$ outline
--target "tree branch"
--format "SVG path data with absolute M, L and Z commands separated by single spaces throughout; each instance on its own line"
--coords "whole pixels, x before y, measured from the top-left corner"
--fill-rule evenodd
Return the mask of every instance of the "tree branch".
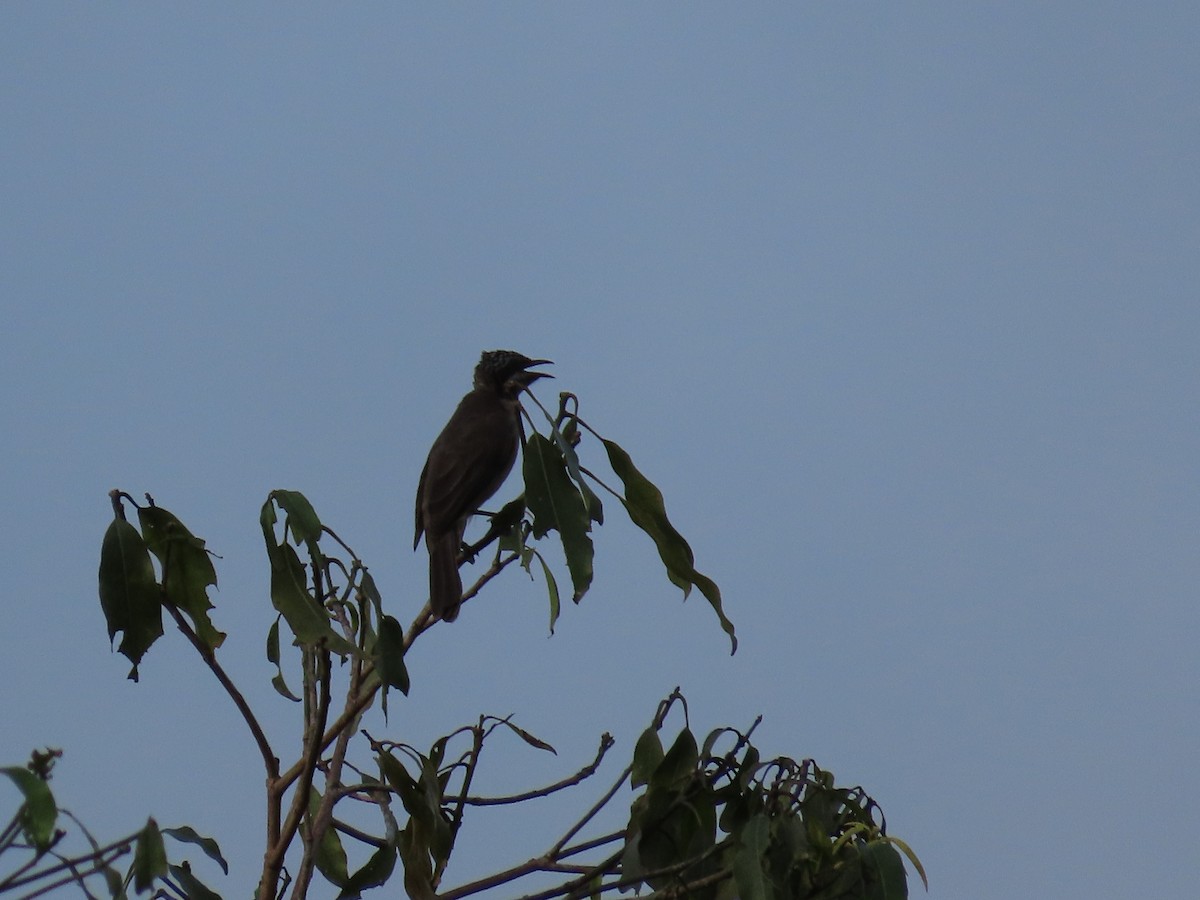
M 215 653 L 201 641 L 191 625 L 179 610 L 172 604 L 163 603 L 163 607 L 169 612 L 177 626 L 197 651 L 208 666 L 241 714 L 257 745 L 267 771 L 268 779 L 277 778 L 279 773 L 279 763 L 261 726 L 243 695 L 224 670 L 216 658 Z
M 607 751 L 616 743 L 610 734 L 605 733 L 602 737 L 595 759 L 576 773 L 550 785 L 519 794 L 500 797 L 479 797 L 469 796 L 464 798 L 464 804 L 475 806 L 485 806 L 513 804 L 536 798 L 548 796 L 556 792 L 578 784 L 595 773 Z

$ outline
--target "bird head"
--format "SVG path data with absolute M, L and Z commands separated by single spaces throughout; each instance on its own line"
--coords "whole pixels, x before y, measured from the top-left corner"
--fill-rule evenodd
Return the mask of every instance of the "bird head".
M 548 373 L 527 371 L 533 366 L 552 364 L 552 360 L 532 359 L 514 351 L 504 350 L 484 351 L 474 372 L 474 384 L 476 388 L 490 388 L 515 396 L 538 379 L 544 377 L 554 377 Z

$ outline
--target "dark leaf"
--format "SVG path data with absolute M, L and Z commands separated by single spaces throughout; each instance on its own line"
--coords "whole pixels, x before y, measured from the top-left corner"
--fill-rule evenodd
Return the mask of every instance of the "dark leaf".
M 651 780 L 652 784 L 667 786 L 673 786 L 691 779 L 697 772 L 699 760 L 697 742 L 689 728 L 683 728 L 655 771 Z
M 0 768 L 0 773 L 8 776 L 20 791 L 24 797 L 20 813 L 20 824 L 26 839 L 40 853 L 48 849 L 53 841 L 57 816 L 57 806 L 47 782 L 24 767 L 10 767 Z
M 283 616 L 298 641 L 309 646 L 322 642 L 331 650 L 342 655 L 352 654 L 356 648 L 332 630 L 326 611 L 306 589 L 306 570 L 293 548 L 285 542 L 277 542 L 274 530 L 277 519 L 272 501 L 268 499 L 263 505 L 260 520 L 271 568 L 270 590 L 272 603 Z
M 163 574 L 163 587 L 167 602 L 187 613 L 193 623 L 198 637 L 210 649 L 217 649 L 226 636 L 214 627 L 207 612 L 214 607 L 207 596 L 207 587 L 217 585 L 217 576 L 209 554 L 202 539 L 196 537 L 170 512 L 158 506 L 138 507 L 138 517 L 147 546 L 160 562 Z
M 111 866 L 106 866 L 103 871 L 103 874 L 110 897 L 114 900 L 127 900 L 127 895 L 123 875 Z
M 314 859 L 317 868 L 325 878 L 337 887 L 343 887 L 349 879 L 347 857 L 338 832 L 330 822 L 321 836 L 315 852 Z M 318 811 L 322 797 L 314 786 L 310 790 L 307 823 L 309 829 Z
M 493 539 L 498 539 L 501 548 L 512 549 L 519 532 L 518 525 L 523 519 L 525 511 L 525 501 L 522 495 L 507 503 L 503 507 L 490 517 L 487 532 L 478 544 L 486 545 Z
M 632 521 L 652 538 L 667 569 L 669 579 L 682 589 L 686 598 L 692 586 L 698 587 L 718 616 L 722 629 L 730 636 L 733 653 L 738 648 L 734 625 L 724 614 L 719 588 L 715 583 L 695 569 L 692 550 L 686 541 L 673 526 L 667 517 L 661 491 L 634 466 L 630 457 L 620 446 L 609 440 L 603 440 L 612 468 L 625 485 L 624 504 Z
M 376 850 L 363 866 L 351 875 L 337 900 L 351 900 L 364 890 L 385 884 L 394 871 L 397 854 L 397 848 L 389 844 Z
M 178 866 L 173 865 L 168 868 L 172 877 L 183 891 L 186 900 L 221 900 L 220 895 L 210 889 L 196 878 L 192 873 L 189 865 L 186 862 Z
M 148 549 L 137 529 L 123 519 L 114 519 L 103 538 L 99 575 L 99 592 L 101 604 L 106 617 L 110 642 L 119 630 L 124 633 L 118 650 L 134 664 L 129 677 L 136 682 L 139 663 L 146 651 L 163 632 L 162 624 L 161 595 Z
M 140 893 L 150 888 L 155 880 L 165 876 L 169 870 L 162 835 L 155 821 L 151 817 L 136 839 L 133 869 L 135 891 Z
M 739 845 L 733 866 L 734 877 L 741 900 L 772 900 L 773 892 L 765 871 L 770 832 L 770 824 L 766 815 L 760 814 L 752 818 L 741 831 L 739 838 Z
M 430 834 L 434 828 L 434 820 L 438 813 L 436 807 L 431 809 L 421 788 L 402 763 L 391 753 L 381 752 L 378 757 L 382 773 L 387 781 L 397 792 L 406 811 L 412 820 L 424 826 L 424 834 Z
M 553 443 L 535 431 L 526 444 L 523 466 L 526 502 L 533 515 L 533 536 L 540 539 L 551 529 L 559 531 L 573 587 L 573 600 L 578 603 L 590 585 L 593 574 L 593 544 L 587 533 L 590 527 L 589 516 L 582 496 L 569 477 L 561 454 Z
M 589 519 L 603 526 L 603 507 L 600 499 L 593 491 L 581 472 L 577 454 L 572 443 L 568 438 L 568 434 L 574 431 L 577 427 L 574 419 L 570 419 L 564 433 L 555 428 L 551 434 L 565 462 L 569 474 L 583 496 Z
M 648 727 L 638 739 L 633 756 L 631 776 L 631 786 L 635 788 L 648 784 L 654 772 L 662 762 L 665 754 L 657 731 L 652 727 Z
M 404 627 L 393 617 L 385 615 L 380 622 L 379 632 L 375 647 L 375 659 L 376 669 L 384 685 L 397 688 L 406 696 L 409 694 L 410 681 L 404 660 Z
M 905 869 L 899 851 L 885 840 L 875 840 L 861 846 L 860 852 L 864 889 L 864 900 L 905 900 L 908 895 Z
M 541 554 L 531 549 L 532 556 L 536 557 L 541 566 L 546 582 L 550 607 L 549 631 L 553 635 L 555 625 L 560 613 L 560 598 L 556 580 Z
M 515 725 L 506 719 L 499 721 L 525 742 L 532 747 L 550 752 L 557 756 L 556 750 L 548 743 L 536 737 L 527 731 Z
M 433 868 L 427 844 L 423 839 L 423 830 L 415 821 L 410 820 L 409 824 L 400 832 L 398 849 L 403 865 L 405 891 L 410 900 L 434 900 L 435 896 L 432 886 Z
M 188 826 L 162 829 L 162 833 L 167 835 L 178 841 L 197 845 L 211 859 L 218 863 L 226 875 L 228 875 L 228 865 L 221 853 L 219 846 L 214 839 L 201 836 L 192 828 Z
M 430 853 L 438 867 L 443 866 L 448 859 L 453 847 L 454 835 L 442 809 L 444 782 L 439 775 L 439 770 L 444 754 L 447 738 L 443 737 L 436 742 L 431 749 L 430 756 L 422 760 L 422 771 L 419 785 L 423 792 L 424 802 L 431 814 L 432 826 L 429 842 Z
M 279 628 L 280 617 L 278 615 L 268 632 L 266 652 L 268 661 L 276 666 L 277 672 L 271 682 L 276 691 L 282 696 L 295 702 L 300 702 L 300 698 L 294 695 L 287 686 L 280 663 L 281 657 L 280 649 Z
M 928 880 L 922 864 L 919 859 L 907 843 L 899 838 L 888 836 L 883 839 L 898 848 L 909 860 L 919 875 L 927 892 L 928 890 Z
M 295 491 L 278 489 L 271 492 L 268 499 L 275 501 L 287 516 L 286 524 L 297 544 L 314 545 L 321 535 L 322 525 L 313 507 L 302 493 Z
M 382 597 L 370 573 L 364 567 L 362 572 L 361 583 L 361 589 L 364 595 L 370 602 L 375 611 L 377 620 L 382 620 L 383 616 L 382 607 Z

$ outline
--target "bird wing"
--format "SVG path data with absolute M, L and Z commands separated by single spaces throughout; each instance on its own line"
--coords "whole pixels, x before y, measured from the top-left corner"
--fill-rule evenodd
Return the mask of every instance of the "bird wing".
M 495 493 L 510 472 L 516 456 L 518 441 L 515 416 L 511 408 L 490 398 L 482 398 L 470 393 L 464 398 L 430 451 L 418 490 L 417 527 L 425 529 L 427 541 L 432 533 L 435 537 L 452 529 L 457 530 L 463 522 Z

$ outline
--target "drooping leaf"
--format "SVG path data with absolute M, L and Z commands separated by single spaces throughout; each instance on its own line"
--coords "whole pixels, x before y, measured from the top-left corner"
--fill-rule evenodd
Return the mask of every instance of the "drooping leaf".
M 429 756 L 422 759 L 422 769 L 419 785 L 422 791 L 425 805 L 430 810 L 432 821 L 432 830 L 429 841 L 429 850 L 435 862 L 439 867 L 445 864 L 453 848 L 454 834 L 442 808 L 445 783 L 439 772 L 444 755 L 448 736 L 437 740 L 431 748 Z
M 684 727 L 653 773 L 651 783 L 666 786 L 675 785 L 688 780 L 696 773 L 699 761 L 698 746 L 691 729 Z
M 733 874 L 741 900 L 773 900 L 773 891 L 765 872 L 770 833 L 770 822 L 765 814 L 760 813 L 752 818 L 741 830 L 739 837 L 739 845 L 733 864 Z
M 356 648 L 332 630 L 326 611 L 309 592 L 306 585 L 306 570 L 292 546 L 285 541 L 277 541 L 274 528 L 278 520 L 270 497 L 263 505 L 260 520 L 271 568 L 270 589 L 272 604 L 281 613 L 299 642 L 311 646 L 323 641 L 330 650 L 343 655 L 352 654 Z
M 189 826 L 181 826 L 174 828 L 167 828 L 161 829 L 162 833 L 180 842 L 193 844 L 197 846 L 211 859 L 218 863 L 227 876 L 229 872 L 228 865 L 221 852 L 218 844 L 214 839 L 202 836 Z
M 549 617 L 549 631 L 553 635 L 555 625 L 560 613 L 560 598 L 557 583 L 551 570 L 540 553 L 531 549 L 531 555 L 537 559 L 541 566 L 546 582 L 550 606 Z
M 398 852 L 403 863 L 405 889 L 410 898 L 423 898 L 429 900 L 435 896 L 432 889 L 433 866 L 431 855 L 440 816 L 439 803 L 430 803 L 429 794 L 421 783 L 414 779 L 402 762 L 389 752 L 381 751 L 377 757 L 383 777 L 396 790 L 409 817 L 409 821 L 399 834 Z
M 317 845 L 314 860 L 317 868 L 326 879 L 339 888 L 344 886 L 349 878 L 347 856 L 337 831 L 330 822 L 325 829 Z M 317 814 L 322 799 L 320 794 L 315 787 L 310 789 L 308 814 L 305 827 L 311 828 L 313 820 Z
M 138 665 L 148 648 L 163 634 L 160 590 L 147 546 L 135 527 L 122 519 L 116 517 L 109 526 L 103 539 L 99 572 L 99 593 L 111 642 L 119 630 L 123 635 L 118 650 L 134 664 L 128 677 L 137 682 Z
M 603 507 L 600 499 L 591 488 L 582 474 L 572 437 L 579 432 L 574 418 L 568 420 L 562 431 L 556 428 L 552 430 L 552 436 L 565 462 L 569 474 L 583 496 L 589 519 L 603 526 Z
M 589 535 L 590 521 L 583 497 L 569 477 L 562 455 L 551 441 L 535 431 L 526 444 L 523 466 L 526 501 L 533 516 L 533 535 L 541 539 L 551 528 L 559 532 L 574 590 L 573 600 L 578 603 L 590 585 L 593 574 L 593 546 Z
M 213 608 L 206 589 L 217 584 L 216 572 L 203 540 L 193 535 L 180 520 L 167 510 L 156 506 L 138 507 L 138 517 L 147 546 L 160 562 L 163 574 L 163 587 L 167 602 L 184 611 L 191 618 L 198 637 L 210 649 L 217 649 L 226 636 L 213 626 L 207 612 Z
M 125 889 L 125 882 L 122 874 L 110 865 L 103 868 L 103 875 L 110 897 L 114 900 L 127 900 L 127 893 Z
M 297 544 L 314 545 L 321 535 L 322 525 L 312 505 L 303 494 L 297 491 L 278 489 L 270 493 L 269 500 L 274 500 L 285 513 L 287 517 L 287 525 Z
M 300 698 L 294 695 L 287 686 L 281 667 L 281 654 L 279 634 L 280 616 L 277 616 L 269 630 L 267 639 L 266 654 L 269 662 L 275 665 L 277 672 L 272 678 L 272 685 L 280 695 L 294 702 L 300 702 Z
M 649 726 L 638 739 L 633 755 L 631 777 L 631 786 L 635 788 L 648 784 L 655 771 L 661 763 L 664 757 L 664 751 L 657 730 Z
M 24 799 L 20 812 L 20 825 L 27 841 L 40 853 L 48 849 L 53 841 L 57 816 L 57 807 L 48 783 L 25 767 L 0 767 L 0 773 L 8 776 L 22 794 Z
M 889 842 L 882 840 L 873 840 L 861 846 L 860 853 L 864 889 L 864 900 L 905 900 L 908 895 L 906 877 L 903 861 L 899 853 Z
M 364 596 L 367 598 L 375 612 L 377 620 L 382 620 L 383 616 L 382 605 L 382 597 L 369 571 L 364 566 L 361 577 L 360 588 Z
M 928 891 L 928 880 L 923 865 L 915 853 L 907 843 L 899 838 L 891 836 L 887 836 L 882 839 L 898 848 L 909 860 L 919 875 L 926 890 Z
M 400 760 L 394 754 L 385 751 L 379 753 L 378 760 L 383 777 L 396 791 L 410 817 L 431 825 L 430 811 L 425 804 L 417 783 Z
M 186 900 L 222 900 L 221 896 L 209 888 L 193 875 L 189 864 L 185 861 L 178 866 L 174 865 L 169 866 L 169 870 L 172 877 L 183 891 Z
M 342 891 L 338 896 L 338 900 L 352 900 L 360 895 L 362 891 L 385 884 L 394 871 L 397 854 L 397 848 L 390 843 L 377 849 L 363 866 L 351 875 Z
M 557 756 L 557 751 L 548 743 L 533 735 L 524 729 L 517 726 L 507 719 L 503 719 L 499 721 L 530 746 L 538 749 L 548 751 Z
M 614 442 L 604 439 L 603 443 L 613 470 L 625 485 L 624 505 L 634 523 L 653 539 L 667 571 L 670 580 L 682 589 L 686 598 L 692 586 L 698 588 L 717 614 L 722 628 L 730 638 L 733 653 L 737 648 L 737 640 L 733 623 L 724 615 L 719 588 L 714 582 L 695 569 L 693 552 L 687 542 L 668 520 L 662 495 L 658 488 L 636 468 L 626 451 Z
M 432 885 L 433 867 L 424 833 L 415 820 L 411 819 L 399 835 L 398 851 L 403 863 L 403 874 L 405 893 L 412 900 L 434 900 L 435 896 Z
M 386 614 L 381 620 L 374 653 L 376 669 L 382 682 L 385 686 L 398 688 L 406 697 L 409 692 L 410 680 L 404 660 L 404 627 L 392 616 Z
M 168 866 L 162 834 L 152 817 L 136 838 L 133 866 L 133 879 L 135 890 L 140 893 L 150 888 L 155 880 L 168 874 Z

